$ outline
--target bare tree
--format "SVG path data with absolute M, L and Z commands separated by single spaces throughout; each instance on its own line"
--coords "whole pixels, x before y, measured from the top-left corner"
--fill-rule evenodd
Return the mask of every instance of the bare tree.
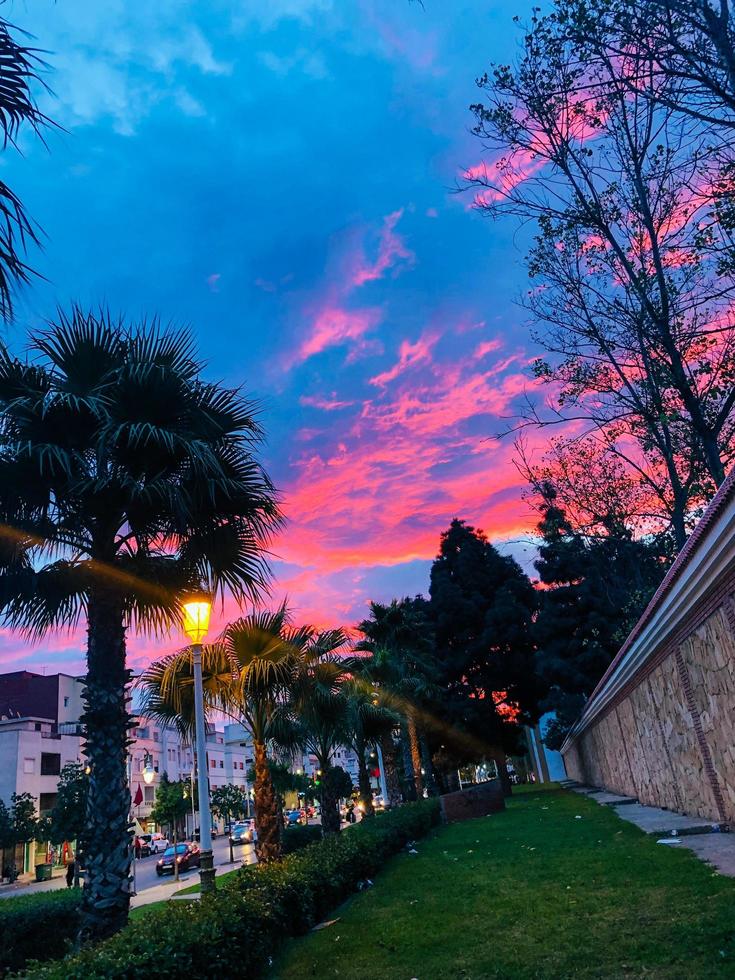
M 479 81 L 486 101 L 474 106 L 476 133 L 494 155 L 493 164 L 472 168 L 467 177 L 477 189 L 476 206 L 492 215 L 512 214 L 535 221 L 537 232 L 528 258 L 532 285 L 523 302 L 533 317 L 535 338 L 548 353 L 535 364 L 536 376 L 551 387 L 552 399 L 545 409 L 531 407 L 519 424 L 547 425 L 574 422 L 576 435 L 595 437 L 633 470 L 670 517 L 678 543 L 684 543 L 687 510 L 721 483 L 733 453 L 735 390 L 735 332 L 731 312 L 735 291 L 735 280 L 721 259 L 728 243 L 716 214 L 723 153 L 730 148 L 721 138 L 713 143 L 708 125 L 673 108 L 682 80 L 663 73 L 639 52 L 629 61 L 622 57 L 581 58 L 565 20 L 558 14 L 535 17 L 526 33 L 522 55 L 514 65 L 497 67 Z

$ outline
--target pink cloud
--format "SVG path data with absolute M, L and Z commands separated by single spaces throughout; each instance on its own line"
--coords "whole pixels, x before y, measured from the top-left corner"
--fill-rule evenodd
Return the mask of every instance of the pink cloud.
M 221 273 L 213 273 L 207 277 L 206 281 L 209 288 L 211 292 L 215 293 L 219 293 L 219 281 L 221 278 Z
M 384 386 L 394 380 L 408 369 L 420 364 L 427 363 L 431 360 L 431 352 L 439 338 L 438 333 L 424 334 L 413 344 L 409 341 L 402 341 L 399 350 L 399 360 L 392 368 L 369 379 L 371 385 Z
M 301 396 L 299 400 L 300 404 L 326 411 L 334 411 L 350 407 L 355 404 L 353 401 L 345 400 L 339 400 L 333 392 L 330 397 L 312 396 Z
M 343 345 L 349 341 L 358 341 L 381 321 L 381 311 L 375 308 L 367 308 L 352 310 L 330 305 L 321 310 L 314 320 L 310 335 L 301 344 L 296 357 L 296 361 L 303 361 L 331 347 Z
M 415 255 L 405 244 L 404 239 L 395 230 L 397 224 L 403 215 L 404 210 L 400 209 L 384 217 L 379 242 L 378 253 L 374 263 L 361 262 L 356 269 L 353 276 L 353 283 L 357 288 L 369 282 L 381 279 L 388 270 L 396 266 L 399 261 L 403 260 L 406 264 L 411 265 L 415 263 Z
M 501 345 L 500 339 L 493 339 L 491 340 L 482 342 L 474 349 L 473 356 L 477 361 L 483 358 L 488 354 L 497 351 Z

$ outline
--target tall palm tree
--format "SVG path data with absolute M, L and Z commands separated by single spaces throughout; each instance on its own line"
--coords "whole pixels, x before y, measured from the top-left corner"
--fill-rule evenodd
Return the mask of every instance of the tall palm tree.
M 290 627 L 285 605 L 273 612 L 263 611 L 242 617 L 227 625 L 216 642 L 202 648 L 202 670 L 206 710 L 220 712 L 243 724 L 252 736 L 255 758 L 254 804 L 257 833 L 256 853 L 261 864 L 281 857 L 279 803 L 268 763 L 268 750 L 277 747 L 291 748 L 296 744 L 297 732 L 289 713 L 288 696 L 293 684 L 297 658 L 312 636 L 311 629 Z M 138 681 L 143 693 L 143 713 L 164 722 L 172 722 L 191 739 L 194 731 L 193 667 L 190 649 L 186 649 L 153 664 Z
M 42 128 L 51 122 L 38 108 L 32 93 L 32 85 L 37 84 L 44 86 L 39 76 L 44 67 L 37 50 L 17 41 L 10 31 L 14 30 L 8 21 L 0 17 L 0 131 L 3 147 L 15 144 L 21 128 L 28 127 L 40 136 Z M 7 319 L 12 313 L 12 294 L 13 286 L 28 282 L 32 274 L 23 257 L 28 242 L 38 243 L 39 235 L 35 225 L 28 216 L 21 201 L 8 185 L 0 180 L 0 316 Z
M 86 835 L 87 874 L 83 894 L 82 938 L 101 938 L 119 929 L 127 921 L 131 851 L 126 761 L 130 716 L 127 709 L 126 633 L 130 628 L 158 633 L 181 625 L 181 600 L 191 588 L 205 586 L 215 595 L 228 591 L 239 601 L 260 596 L 269 577 L 263 548 L 281 521 L 273 487 L 254 454 L 262 435 L 251 406 L 238 391 L 202 380 L 193 338 L 185 332 L 161 329 L 156 322 L 135 327 L 75 308 L 46 331 L 30 336 L 30 361 L 0 351 L 0 610 L 6 624 L 35 640 L 56 629 L 72 629 L 87 620 L 87 672 L 85 694 L 86 751 L 91 768 Z
M 322 828 L 324 834 L 340 832 L 340 821 L 338 803 L 329 774 L 335 749 L 349 742 L 348 702 L 344 690 L 344 686 L 358 665 L 354 659 L 345 655 L 347 637 L 340 628 L 316 633 L 302 650 L 298 659 L 296 673 L 291 691 L 291 711 L 300 724 L 302 743 L 306 750 L 315 756 L 322 773 L 320 784 L 320 797 Z
M 364 638 L 355 647 L 372 653 L 371 661 L 364 667 L 380 686 L 384 702 L 399 712 L 403 718 L 409 746 L 411 766 L 416 794 L 421 799 L 424 790 L 421 747 L 419 732 L 425 717 L 422 705 L 436 690 L 431 680 L 432 666 L 432 635 L 423 598 L 392 600 L 390 604 L 370 602 L 370 617 L 357 626 Z
M 347 735 L 349 744 L 357 756 L 360 797 L 366 817 L 374 814 L 373 798 L 370 782 L 367 754 L 371 747 L 378 744 L 382 736 L 390 734 L 400 721 L 399 715 L 384 706 L 380 702 L 378 691 L 374 689 L 367 676 L 357 676 L 346 682 L 343 689 L 347 702 Z

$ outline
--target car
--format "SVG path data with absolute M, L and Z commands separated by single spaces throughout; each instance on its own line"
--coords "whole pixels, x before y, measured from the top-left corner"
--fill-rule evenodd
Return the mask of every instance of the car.
M 189 842 L 183 842 L 168 847 L 158 861 L 156 867 L 156 873 L 160 877 L 167 873 L 174 874 L 176 864 L 180 873 L 200 865 L 200 850 L 196 844 Z
M 294 826 L 302 823 L 302 811 L 299 809 L 294 809 L 287 811 L 284 815 L 284 821 L 287 826 Z
M 252 843 L 254 839 L 254 828 L 251 821 L 242 821 L 233 825 L 232 829 L 228 838 L 232 844 L 241 844 Z
M 138 839 L 140 856 L 143 857 L 164 852 L 169 846 L 169 841 L 161 834 L 146 834 L 140 835 Z

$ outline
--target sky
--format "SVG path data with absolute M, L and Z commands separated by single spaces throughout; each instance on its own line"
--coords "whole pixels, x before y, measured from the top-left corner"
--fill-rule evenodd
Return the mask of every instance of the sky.
M 11 20 L 33 34 L 49 65 L 40 107 L 62 128 L 46 134 L 46 147 L 29 135 L 0 155 L 0 176 L 17 192 L 44 233 L 43 251 L 29 256 L 40 277 L 17 297 L 15 322 L 5 328 L 7 342 L 20 353 L 26 333 L 72 302 L 191 327 L 198 339 L 208 378 L 239 385 L 258 402 L 267 440 L 261 457 L 281 495 L 287 526 L 273 546 L 274 602 L 287 595 L 296 621 L 350 626 L 366 615 L 368 602 L 425 591 L 440 535 L 454 516 L 469 520 L 532 572 L 533 547 L 527 536 L 535 521 L 513 462 L 512 440 L 495 438 L 531 390 L 529 327 L 516 299 L 527 286 L 522 250 L 527 234 L 510 221 L 492 222 L 472 209 L 472 194 L 457 191 L 465 170 L 492 161 L 470 131 L 477 79 L 493 62 L 510 58 L 518 39 L 512 16 L 529 12 L 515 0 L 289 0 L 132 3 L 127 0 L 13 0 Z M 0 668 L 82 671 L 84 632 L 50 637 L 34 648 L 6 631 L 0 633 Z M 138 667 L 177 645 L 174 637 L 161 641 L 130 636 L 130 661 Z

